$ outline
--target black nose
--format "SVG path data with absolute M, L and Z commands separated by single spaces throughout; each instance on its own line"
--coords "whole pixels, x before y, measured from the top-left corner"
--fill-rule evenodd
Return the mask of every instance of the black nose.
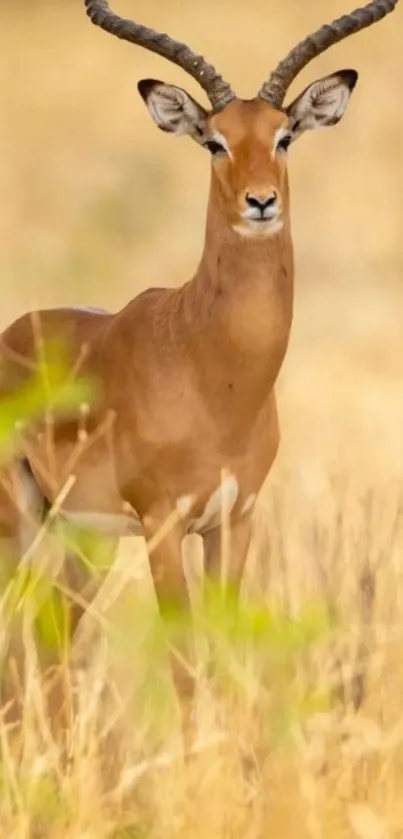
M 277 195 L 274 190 L 270 195 L 264 196 L 258 196 L 248 193 L 245 195 L 246 201 L 250 207 L 260 210 L 263 213 L 267 208 L 272 207 L 276 204 L 277 200 Z

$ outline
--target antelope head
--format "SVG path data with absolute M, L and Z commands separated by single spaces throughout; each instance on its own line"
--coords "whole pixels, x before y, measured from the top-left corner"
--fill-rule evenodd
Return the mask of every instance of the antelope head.
M 396 7 L 398 0 L 375 0 L 309 35 L 292 50 L 264 83 L 255 98 L 247 101 L 237 98 L 231 87 L 205 59 L 165 34 L 161 34 L 133 21 L 123 19 L 109 10 L 107 0 L 85 0 L 88 15 L 94 23 L 120 38 L 142 46 L 165 57 L 181 67 L 200 83 L 212 106 L 208 111 L 183 89 L 160 81 L 148 79 L 139 82 L 138 89 L 159 129 L 171 134 L 188 135 L 211 154 L 213 186 L 222 211 L 233 229 L 239 234 L 250 237 L 267 236 L 279 232 L 289 214 L 287 156 L 289 146 L 306 131 L 336 125 L 343 117 L 359 74 L 351 69 L 341 70 L 311 83 L 290 105 L 284 105 L 287 92 L 294 79 L 310 61 L 336 43 L 380 20 Z

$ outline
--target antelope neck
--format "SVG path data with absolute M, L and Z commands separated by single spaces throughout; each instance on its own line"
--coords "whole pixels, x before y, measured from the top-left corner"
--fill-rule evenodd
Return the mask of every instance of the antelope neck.
M 287 343 L 292 319 L 293 297 L 293 253 L 289 217 L 285 211 L 283 230 L 274 234 L 260 238 L 243 237 L 234 231 L 222 205 L 216 194 L 217 187 L 213 181 L 209 202 L 204 250 L 200 264 L 194 279 L 187 287 L 189 302 L 188 312 L 197 324 L 197 334 L 202 335 L 204 347 L 209 346 L 217 354 L 228 352 L 256 358 L 259 354 L 267 357 L 278 344 Z

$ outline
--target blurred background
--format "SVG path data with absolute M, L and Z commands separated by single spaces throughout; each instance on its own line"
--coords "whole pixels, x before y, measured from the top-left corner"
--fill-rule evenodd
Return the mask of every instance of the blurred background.
M 231 834 L 226 827 L 235 789 L 232 754 L 218 777 L 211 773 L 209 752 L 189 795 L 200 811 L 174 836 L 267 837 L 270 830 L 280 837 L 357 837 L 361 839 L 402 835 L 403 675 L 401 649 L 403 517 L 403 61 L 403 4 L 386 20 L 333 48 L 308 66 L 291 88 L 290 99 L 316 78 L 342 68 L 356 67 L 361 77 L 344 120 L 336 128 L 304 136 L 289 152 L 296 269 L 296 305 L 291 344 L 278 386 L 282 442 L 280 453 L 259 503 L 254 557 L 260 559 L 265 591 L 293 607 L 318 589 L 352 635 L 342 635 L 340 653 L 315 655 L 313 670 L 303 662 L 294 681 L 313 684 L 326 677 L 334 688 L 334 668 L 355 685 L 356 662 L 366 649 L 375 673 L 365 708 L 348 746 L 342 736 L 337 754 L 332 740 L 327 776 L 320 761 L 326 750 L 321 716 L 313 739 L 298 740 L 292 759 L 271 749 L 259 759 L 264 797 L 256 799 L 264 828 L 259 833 L 246 805 L 246 826 Z M 136 90 L 137 80 L 151 76 L 182 85 L 206 105 L 202 90 L 178 68 L 142 49 L 121 42 L 89 24 L 81 0 L 0 0 L 1 22 L 0 79 L 0 329 L 31 307 L 94 305 L 117 310 L 148 285 L 179 285 L 192 277 L 202 250 L 209 179 L 209 156 L 187 138 L 170 138 L 155 128 Z M 116 11 L 171 34 L 206 55 L 244 97 L 252 96 L 275 65 L 302 36 L 350 10 L 354 0 L 223 0 L 114 0 Z M 80 821 L 76 832 L 51 832 L 51 838 L 171 836 L 174 777 L 159 778 L 150 799 L 162 832 L 108 831 L 93 772 L 79 767 L 80 784 L 88 783 L 79 805 L 88 807 L 88 823 Z M 246 740 L 261 750 L 260 736 L 241 711 Z M 133 613 L 133 633 L 127 632 L 130 661 L 138 627 Z M 15 832 L 5 830 L 7 837 L 28 835 L 19 822 Z M 358 805 L 349 817 L 354 829 L 347 828 L 346 811 L 353 801 Z M 268 699 L 256 689 L 265 720 Z M 346 706 L 342 722 L 349 732 L 351 706 Z M 124 665 L 121 680 L 132 684 L 132 671 Z M 332 736 L 341 723 L 336 704 Z M 90 830 L 97 812 L 101 821 L 95 833 Z M 241 724 L 234 714 L 233 729 L 237 737 Z M 33 768 L 41 750 L 34 743 Z M 130 720 L 130 738 L 138 736 Z
M 179 285 L 191 276 L 201 253 L 209 178 L 209 158 L 190 139 L 166 137 L 154 127 L 135 88 L 140 77 L 156 77 L 184 86 L 203 103 L 205 94 L 181 70 L 148 52 L 107 35 L 89 24 L 80 0 L 1 0 L 2 29 L 0 111 L 0 224 L 1 328 L 29 307 L 88 304 L 117 310 L 142 289 L 154 284 Z M 305 135 L 290 151 L 293 221 L 297 271 L 295 321 L 290 350 L 279 385 L 283 438 L 282 456 L 292 464 L 340 457 L 340 450 L 357 459 L 357 435 L 369 443 L 359 447 L 366 465 L 375 456 L 377 467 L 403 471 L 403 166 L 402 55 L 400 46 L 401 14 L 400 8 L 386 20 L 333 48 L 310 65 L 292 86 L 291 97 L 320 75 L 345 67 L 355 67 L 361 76 L 344 121 L 334 129 Z M 303 35 L 349 10 L 350 3 L 339 0 L 301 0 L 201 3 L 191 0 L 120 0 L 116 9 L 188 42 L 215 63 L 241 96 L 251 96 L 278 61 Z

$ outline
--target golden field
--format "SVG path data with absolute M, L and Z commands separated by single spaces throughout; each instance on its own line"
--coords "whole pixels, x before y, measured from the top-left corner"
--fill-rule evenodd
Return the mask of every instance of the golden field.
M 141 839 L 194 837 L 264 839 L 394 839 L 403 836 L 403 175 L 402 49 L 403 9 L 399 7 L 393 17 L 335 47 L 306 69 L 293 88 L 297 94 L 311 79 L 350 65 L 360 71 L 360 81 L 341 126 L 304 137 L 290 152 L 297 276 L 295 318 L 291 345 L 278 387 L 282 436 L 281 451 L 258 506 L 255 540 L 247 572 L 249 587 L 269 604 L 279 604 L 292 619 L 313 603 L 337 618 L 337 629 L 283 665 L 275 664 L 272 679 L 263 676 L 259 654 L 251 649 L 239 677 L 239 692 L 225 717 L 226 737 L 219 739 L 208 698 L 200 699 L 200 748 L 190 767 L 173 758 L 168 740 L 157 756 L 150 756 L 147 707 L 127 698 L 145 666 L 138 621 L 118 603 L 123 589 L 137 593 L 143 586 L 144 545 L 134 540 L 123 545 L 109 586 L 102 592 L 96 609 L 112 623 L 125 614 L 126 638 L 119 656 L 108 655 L 90 619 L 81 636 L 94 665 L 82 682 L 81 713 L 73 726 L 67 767 L 58 754 L 48 726 L 34 671 L 28 684 L 22 746 L 13 750 L 5 726 L 0 725 L 0 836 L 9 839 Z M 197 86 L 173 65 L 100 32 L 86 21 L 82 0 L 0 0 L 2 27 L 0 111 L 0 216 L 1 328 L 27 308 L 85 304 L 117 309 L 148 285 L 178 285 L 190 277 L 201 252 L 208 185 L 208 157 L 190 140 L 165 137 L 152 123 L 136 90 L 137 79 L 151 77 L 179 83 L 203 101 Z M 202 3 L 186 0 L 120 0 L 117 10 L 188 42 L 216 64 L 240 95 L 252 97 L 273 66 L 305 33 L 349 10 L 346 0 Z M 106 785 L 99 764 L 110 728 L 114 731 L 113 771 Z M 331 698 L 302 716 L 299 702 L 308 689 Z M 287 734 L 267 736 L 268 720 L 276 720 L 284 702 Z M 105 708 L 99 688 L 105 681 L 115 687 Z

